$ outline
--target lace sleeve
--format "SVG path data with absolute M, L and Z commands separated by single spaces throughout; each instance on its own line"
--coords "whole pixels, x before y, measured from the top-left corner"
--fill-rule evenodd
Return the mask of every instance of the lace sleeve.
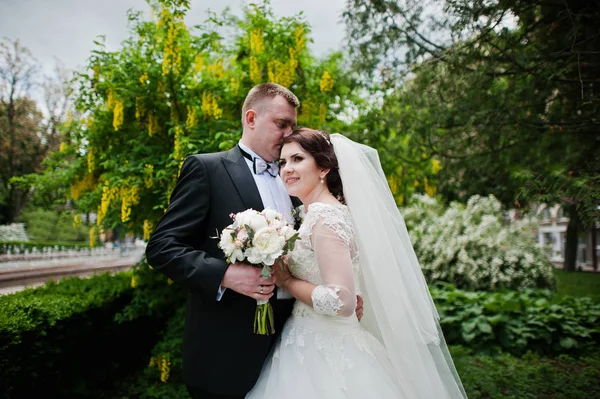
M 323 283 L 314 289 L 311 296 L 314 310 L 323 314 L 348 317 L 353 315 L 356 305 L 356 294 L 353 273 L 351 242 L 349 238 L 352 232 L 342 223 L 338 223 L 335 217 L 340 215 L 322 215 L 313 225 L 311 233 L 311 243 L 314 250 Z

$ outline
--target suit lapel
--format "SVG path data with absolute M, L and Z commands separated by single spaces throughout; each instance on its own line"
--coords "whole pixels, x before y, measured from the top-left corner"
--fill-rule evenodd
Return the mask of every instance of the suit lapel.
M 244 157 L 242 156 L 237 145 L 227 152 L 227 156 L 222 158 L 222 161 L 242 201 L 247 209 L 251 208 L 261 212 L 264 208 L 261 197 L 253 177 L 248 167 Z

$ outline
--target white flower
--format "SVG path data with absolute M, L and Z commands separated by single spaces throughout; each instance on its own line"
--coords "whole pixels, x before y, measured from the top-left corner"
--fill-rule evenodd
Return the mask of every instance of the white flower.
M 276 210 L 269 208 L 265 208 L 261 213 L 266 219 L 269 223 L 270 224 L 277 220 L 281 220 L 281 216 Z
M 252 241 L 252 246 L 246 251 L 246 255 L 249 262 L 255 264 L 263 263 L 270 266 L 274 264 L 277 259 L 283 254 L 283 250 L 286 241 L 284 237 L 278 234 L 277 230 L 271 227 L 264 227 L 256 232 Z
M 248 210 L 241 212 L 236 215 L 235 223 L 238 226 L 249 226 L 253 231 L 257 231 L 269 225 L 265 217 L 258 212 L 252 209 L 248 209 Z
M 234 230 L 227 228 L 223 230 L 219 244 L 219 246 L 224 252 L 229 261 L 229 262 L 233 263 L 237 261 L 244 261 L 244 253 L 242 248 L 242 244 L 239 240 L 235 239 L 236 235 Z
M 286 241 L 290 240 L 290 239 L 298 232 L 288 225 L 283 225 L 279 231 L 281 235 L 283 235 Z

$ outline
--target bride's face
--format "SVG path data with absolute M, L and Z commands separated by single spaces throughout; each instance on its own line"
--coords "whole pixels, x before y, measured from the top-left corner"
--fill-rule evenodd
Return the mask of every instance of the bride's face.
M 284 184 L 289 194 L 297 197 L 302 200 L 310 197 L 321 184 L 320 179 L 325 176 L 324 170 L 320 169 L 317 165 L 315 159 L 310 153 L 303 149 L 301 145 L 295 142 L 291 142 L 284 145 L 281 152 L 280 159 L 280 173 Z

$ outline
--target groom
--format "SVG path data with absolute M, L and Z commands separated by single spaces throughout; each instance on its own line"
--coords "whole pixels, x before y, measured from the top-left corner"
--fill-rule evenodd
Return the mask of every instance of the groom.
M 276 336 L 257 335 L 252 332 L 257 299 L 270 299 L 274 312 L 276 334 L 280 332 L 292 309 L 293 301 L 282 292 L 275 290 L 274 278 L 261 278 L 260 269 L 241 263 L 227 264 L 215 238 L 216 234 L 232 222 L 230 215 L 250 208 L 260 211 L 267 207 L 273 208 L 292 221 L 292 202 L 278 174 L 278 166 L 275 162 L 279 157 L 281 139 L 290 134 L 296 123 L 296 108 L 300 105 L 297 97 L 285 87 L 272 83 L 263 83 L 251 89 L 246 98 L 242 110 L 242 137 L 238 145 L 227 152 L 191 155 L 185 160 L 168 208 L 153 233 L 146 250 L 147 261 L 151 266 L 188 290 L 183 349 L 183 368 L 184 380 L 192 398 L 242 398 L 252 388 L 259 376 L 263 363 L 275 341 Z

